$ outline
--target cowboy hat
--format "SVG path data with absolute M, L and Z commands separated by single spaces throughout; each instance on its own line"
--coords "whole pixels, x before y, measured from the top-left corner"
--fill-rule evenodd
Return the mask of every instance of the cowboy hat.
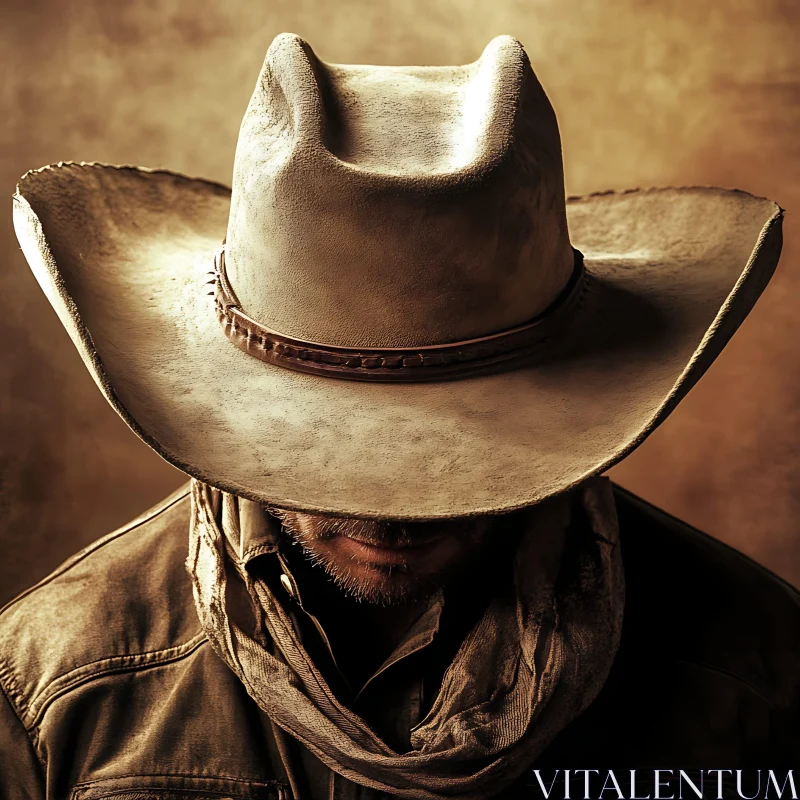
M 501 512 L 532 505 L 612 466 L 639 444 L 669 413 L 714 360 L 758 298 L 780 258 L 782 209 L 743 192 L 704 187 L 648 189 L 565 198 L 559 134 L 555 116 L 519 42 L 505 36 L 493 40 L 476 63 L 463 67 L 374 67 L 325 64 L 299 37 L 283 34 L 271 46 L 240 131 L 232 188 L 162 170 L 63 162 L 25 174 L 14 198 L 15 227 L 26 258 L 106 398 L 135 432 L 168 461 L 202 481 L 250 499 L 286 508 L 359 517 L 434 518 Z

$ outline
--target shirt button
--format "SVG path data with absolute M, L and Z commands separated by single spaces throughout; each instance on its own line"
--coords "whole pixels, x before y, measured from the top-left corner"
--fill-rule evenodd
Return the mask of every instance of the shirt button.
M 292 599 L 296 599 L 296 595 L 291 579 L 284 573 L 282 573 L 279 579 L 281 584 L 285 590 Z

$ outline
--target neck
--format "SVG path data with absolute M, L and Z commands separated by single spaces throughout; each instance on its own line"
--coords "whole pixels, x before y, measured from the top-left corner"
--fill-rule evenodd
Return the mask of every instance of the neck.
M 318 620 L 328 639 L 336 663 L 352 688 L 357 691 L 383 664 L 402 641 L 407 631 L 429 606 L 430 600 L 425 598 L 389 605 L 363 602 L 342 591 L 320 567 L 312 565 L 307 559 L 293 549 L 287 554 L 292 572 L 300 587 L 304 603 Z
M 360 686 L 374 674 L 396 649 L 409 629 L 424 612 L 428 606 L 428 600 L 385 606 L 356 601 L 334 586 L 335 599 L 324 608 L 326 619 L 321 622 L 332 639 L 331 644 L 340 667 L 353 686 Z

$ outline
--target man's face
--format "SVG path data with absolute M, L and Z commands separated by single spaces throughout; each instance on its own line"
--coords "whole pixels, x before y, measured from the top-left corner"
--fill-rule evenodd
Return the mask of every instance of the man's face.
M 387 605 L 421 599 L 445 585 L 448 581 L 465 573 L 475 563 L 496 523 L 497 517 L 465 518 L 416 522 L 403 522 L 384 520 L 360 520 L 271 509 L 293 540 L 313 562 L 323 567 L 340 588 L 352 596 L 367 602 Z

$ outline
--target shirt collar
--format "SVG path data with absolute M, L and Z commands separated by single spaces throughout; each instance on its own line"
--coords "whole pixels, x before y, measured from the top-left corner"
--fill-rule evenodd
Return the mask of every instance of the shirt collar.
M 254 558 L 260 555 L 278 552 L 281 536 L 280 522 L 258 503 L 227 493 L 221 492 L 221 507 L 219 514 L 222 529 L 229 545 L 235 553 L 239 561 L 245 566 Z

